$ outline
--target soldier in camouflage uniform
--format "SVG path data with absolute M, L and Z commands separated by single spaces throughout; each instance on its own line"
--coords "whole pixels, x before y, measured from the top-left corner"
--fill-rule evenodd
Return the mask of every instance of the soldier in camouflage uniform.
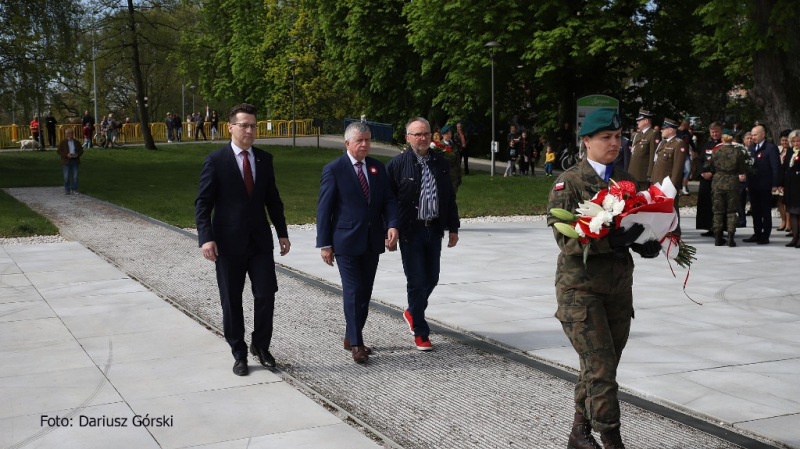
M 457 193 L 458 192 L 458 188 L 462 182 L 462 172 L 460 163 L 461 157 L 460 150 L 454 143 L 452 137 L 452 128 L 450 125 L 446 125 L 441 129 L 442 143 L 450 147 L 454 153 L 453 157 L 447 157 L 449 165 L 451 182 L 453 187 L 453 191 Z
M 633 311 L 632 287 L 634 263 L 628 248 L 646 257 L 656 257 L 660 252 L 660 245 L 656 240 L 640 244 L 634 243 L 644 229 L 638 224 L 628 229 L 615 230 L 604 237 L 592 241 L 585 266 L 583 257 L 585 244 L 576 239 L 566 237 L 554 228 L 555 237 L 560 250 L 556 274 L 557 317 L 579 356 L 581 369 L 575 389 L 575 416 L 567 447 L 574 449 L 600 449 L 591 432 L 592 428 L 601 433 L 601 439 L 606 449 L 624 448 L 620 435 L 620 413 L 617 391 L 616 374 L 622 351 L 628 338 Z M 559 176 L 551 190 L 548 209 L 560 208 L 573 212 L 581 202 L 592 199 L 599 191 L 608 187 L 612 171 L 614 180 L 635 182 L 635 178 L 621 170 L 613 171 L 613 162 L 619 152 L 621 121 L 613 108 L 602 108 L 591 112 L 586 117 L 579 135 L 587 149 L 586 158 Z M 561 220 L 548 212 L 548 226 Z
M 737 213 L 739 206 L 739 188 L 740 182 L 744 182 L 746 168 L 744 155 L 741 150 L 732 144 L 734 137 L 730 130 L 723 129 L 721 139 L 722 144 L 716 147 L 710 160 L 710 171 L 713 175 L 711 183 L 713 210 L 713 224 L 712 228 L 715 235 L 715 246 L 721 246 L 725 243 L 722 234 L 724 225 L 727 220 L 728 244 L 729 248 L 736 246 L 734 236 L 738 220 Z
M 657 182 L 662 183 L 665 177 L 669 177 L 671 182 L 676 189 L 680 189 L 683 181 L 684 163 L 688 151 L 687 146 L 682 139 L 677 138 L 678 123 L 671 119 L 665 118 L 662 128 L 662 139 L 656 148 L 654 160 L 654 165 L 651 179 L 653 183 Z M 677 237 L 681 236 L 680 220 L 677 228 L 670 233 Z M 677 214 L 679 212 L 679 196 L 674 197 L 674 206 Z
M 654 165 L 654 158 L 656 147 L 658 143 L 658 136 L 652 125 L 653 114 L 646 110 L 641 109 L 636 119 L 638 128 L 638 131 L 633 138 L 631 146 L 631 156 L 628 169 L 630 173 L 638 182 L 638 190 L 648 190 Z

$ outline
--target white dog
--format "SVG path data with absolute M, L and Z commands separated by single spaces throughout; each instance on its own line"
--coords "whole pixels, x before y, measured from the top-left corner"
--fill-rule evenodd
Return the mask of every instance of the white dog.
M 32 139 L 25 139 L 27 140 L 22 140 L 20 141 L 21 147 L 19 147 L 23 150 L 39 150 L 40 148 L 40 143 Z

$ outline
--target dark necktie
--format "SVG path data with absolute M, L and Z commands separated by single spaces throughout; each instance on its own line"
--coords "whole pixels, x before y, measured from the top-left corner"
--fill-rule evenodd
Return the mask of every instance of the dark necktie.
M 249 159 L 249 155 L 248 151 L 242 151 L 243 159 L 243 176 L 244 182 L 248 195 L 252 196 L 254 185 L 252 172 L 251 165 Z
M 604 180 L 607 182 L 609 181 L 613 173 L 613 163 L 609 164 L 608 164 L 605 166 L 606 168 Z
M 364 162 L 356 162 L 357 174 L 358 180 L 360 183 L 365 197 L 368 202 L 369 200 L 369 185 L 363 172 L 362 167 Z

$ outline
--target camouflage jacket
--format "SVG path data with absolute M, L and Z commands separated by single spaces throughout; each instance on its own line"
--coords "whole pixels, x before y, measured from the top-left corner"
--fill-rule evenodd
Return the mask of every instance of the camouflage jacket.
M 732 144 L 724 144 L 719 146 L 714 150 L 710 159 L 710 170 L 714 175 L 712 178 L 712 190 L 738 190 L 740 185 L 738 175 L 746 173 L 745 157 L 741 150 Z
M 575 239 L 564 236 L 557 229 L 553 228 L 556 241 L 561 251 L 558 258 L 556 273 L 556 284 L 564 287 L 602 294 L 611 294 L 628 290 L 632 287 L 634 263 L 628 251 L 621 257 L 615 255 L 609 245 L 606 237 L 592 240 L 589 244 L 591 248 L 585 266 L 583 260 L 585 244 Z M 548 212 L 553 208 L 561 208 L 574 213 L 580 202 L 591 200 L 600 190 L 608 187 L 608 183 L 599 177 L 585 158 L 577 165 L 564 172 L 555 182 L 549 197 L 547 222 L 550 227 L 560 220 Z M 611 178 L 617 181 L 636 181 L 629 173 L 616 169 Z

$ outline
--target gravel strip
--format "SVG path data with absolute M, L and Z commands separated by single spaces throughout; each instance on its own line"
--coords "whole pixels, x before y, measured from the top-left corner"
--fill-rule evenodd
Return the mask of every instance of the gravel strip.
M 372 310 L 364 335 L 376 353 L 365 366 L 354 364 L 349 353 L 341 349 L 344 327 L 340 296 L 280 273 L 273 348 L 279 367 L 406 448 L 564 448 L 570 427 L 573 384 L 495 354 L 487 353 L 440 335 L 431 335 L 437 350 L 425 354 L 414 349 L 406 325 L 398 318 Z M 87 246 L 160 295 L 166 297 L 219 330 L 221 315 L 213 265 L 201 258 L 195 239 L 81 196 L 65 199 L 56 188 L 7 189 L 9 193 L 52 220 L 63 234 Z M 656 414 L 623 403 L 623 436 L 635 448 L 730 448 L 739 447 Z M 252 307 L 252 298 L 246 286 L 245 307 Z M 227 371 L 231 360 L 219 360 Z

